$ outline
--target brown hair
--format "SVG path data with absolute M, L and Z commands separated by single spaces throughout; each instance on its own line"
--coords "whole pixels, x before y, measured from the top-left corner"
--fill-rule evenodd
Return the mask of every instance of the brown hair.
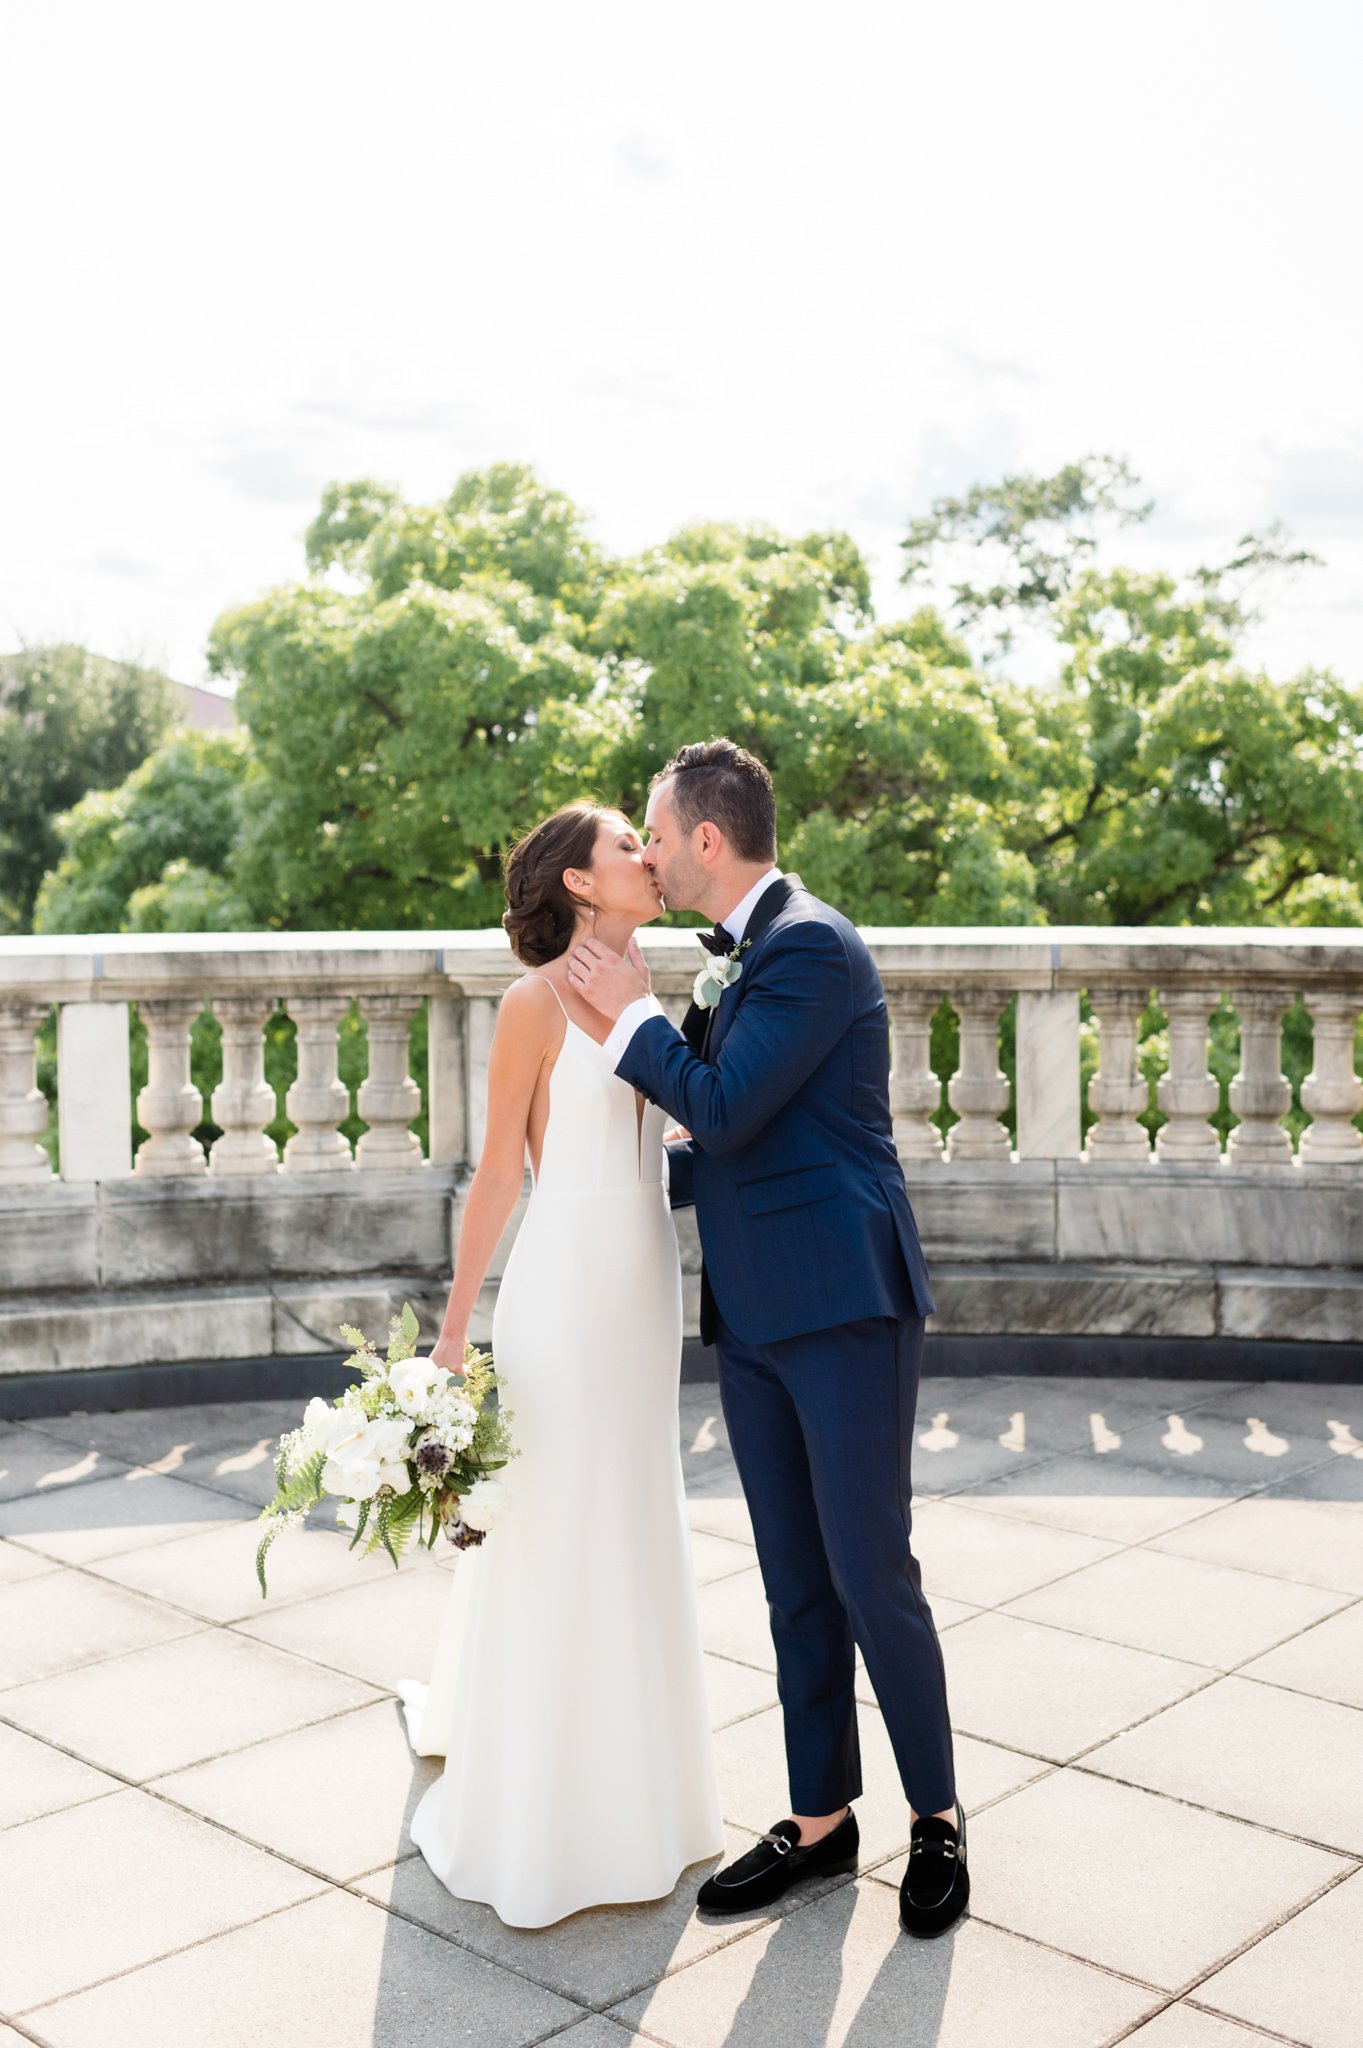
M 528 966 L 542 966 L 564 954 L 572 938 L 579 901 L 568 890 L 563 879 L 566 868 L 590 869 L 600 820 L 613 814 L 604 807 L 578 800 L 563 807 L 528 831 L 508 852 L 503 866 L 507 908 L 501 920 L 516 956 Z
M 736 855 L 743 861 L 774 861 L 776 852 L 776 804 L 771 775 L 755 756 L 732 741 L 723 737 L 681 747 L 653 778 L 652 789 L 668 780 L 679 826 L 688 836 L 700 822 L 709 821 L 720 828 Z

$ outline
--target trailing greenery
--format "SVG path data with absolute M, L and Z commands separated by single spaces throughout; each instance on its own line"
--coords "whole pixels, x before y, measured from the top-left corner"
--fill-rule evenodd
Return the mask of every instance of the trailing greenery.
M 267 1592 L 265 1565 L 269 1549 L 282 1530 L 299 1522 L 322 1497 L 321 1475 L 327 1461 L 325 1452 L 319 1452 L 310 1457 L 290 1476 L 282 1447 L 276 1464 L 277 1494 L 262 1519 L 266 1524 L 256 1552 L 256 1572 L 263 1598 Z

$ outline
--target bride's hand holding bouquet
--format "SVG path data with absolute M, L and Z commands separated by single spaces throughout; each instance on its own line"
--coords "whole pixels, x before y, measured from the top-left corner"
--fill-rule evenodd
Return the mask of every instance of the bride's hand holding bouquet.
M 514 1456 L 508 1417 L 492 1397 L 498 1385 L 490 1355 L 444 1334 L 436 1348 L 459 1363 L 415 1356 L 419 1322 L 408 1303 L 392 1324 L 385 1358 L 357 1328 L 340 1328 L 362 1377 L 335 1402 L 309 1400 L 301 1426 L 280 1439 L 276 1467 L 277 1495 L 262 1512 L 264 1531 L 257 1552 L 257 1572 L 264 1597 L 266 1554 L 280 1530 L 299 1522 L 328 1493 L 338 1498 L 337 1524 L 353 1530 L 351 1549 L 363 1543 L 366 1557 L 382 1546 L 396 1566 L 411 1539 L 432 1548 L 440 1530 L 461 1550 L 479 1545 L 505 1509 L 504 1490 L 494 1475 Z

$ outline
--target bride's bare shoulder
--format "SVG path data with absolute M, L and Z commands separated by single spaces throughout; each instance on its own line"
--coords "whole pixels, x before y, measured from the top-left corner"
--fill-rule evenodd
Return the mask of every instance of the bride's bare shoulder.
M 545 976 L 532 971 L 524 974 L 508 986 L 501 1000 L 498 1026 L 520 1038 L 546 1038 L 558 1036 L 565 1014 L 560 1000 Z

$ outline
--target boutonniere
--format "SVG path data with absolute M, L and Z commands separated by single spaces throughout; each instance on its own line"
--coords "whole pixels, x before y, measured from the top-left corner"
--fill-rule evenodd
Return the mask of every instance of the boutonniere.
M 699 1008 L 707 1010 L 717 1006 L 725 989 L 738 981 L 743 970 L 741 956 L 751 944 L 751 939 L 744 939 L 727 954 L 717 955 L 709 954 L 693 985 L 692 999 Z

